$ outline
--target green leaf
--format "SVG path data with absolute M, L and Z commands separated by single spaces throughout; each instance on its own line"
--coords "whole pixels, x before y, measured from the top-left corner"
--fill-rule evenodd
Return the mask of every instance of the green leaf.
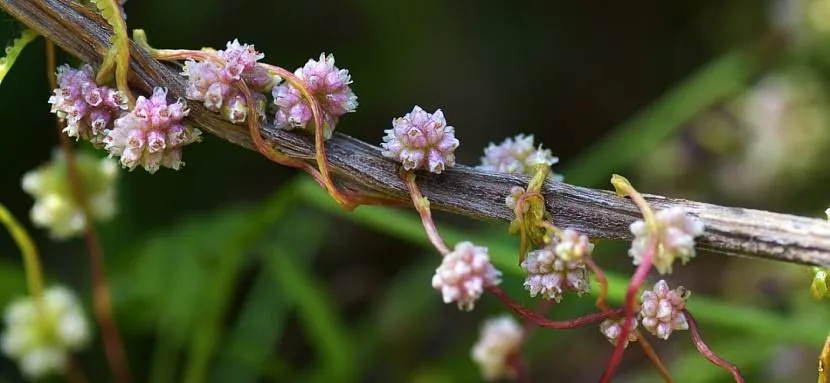
M 138 331 L 149 328 L 157 331 L 156 343 L 148 380 L 159 383 L 181 381 L 177 376 L 177 360 L 184 346 L 189 344 L 190 350 L 184 376 L 186 381 L 203 381 L 224 327 L 224 319 L 229 301 L 235 291 L 237 274 L 245 254 L 256 247 L 258 239 L 272 227 L 272 223 L 282 217 L 293 197 L 290 190 L 277 193 L 261 206 L 255 208 L 230 208 L 211 213 L 191 216 L 172 226 L 149 236 L 140 247 L 124 258 L 133 260 L 131 267 L 122 269 L 113 278 L 116 301 L 124 328 Z
M 747 83 L 759 72 L 760 68 L 754 51 L 747 49 L 731 52 L 713 61 L 686 80 L 672 89 L 652 104 L 616 128 L 604 138 L 587 149 L 582 151 L 579 156 L 568 162 L 563 172 L 568 182 L 573 184 L 589 186 L 604 183 L 609 174 L 622 168 L 641 158 L 644 149 L 654 148 L 690 119 L 715 103 L 737 93 L 745 88 Z
M 295 307 L 295 301 L 289 298 L 285 292 L 274 288 L 278 284 L 274 274 L 265 267 L 258 275 L 253 287 L 249 293 L 240 315 L 234 324 L 222 349 L 217 356 L 212 381 L 232 381 L 236 383 L 256 382 L 260 375 L 275 363 L 268 360 L 276 343 L 283 331 L 287 314 Z M 326 224 L 327 220 L 319 215 L 306 212 L 295 212 L 286 217 L 278 227 L 276 238 L 264 244 L 262 260 L 266 265 L 279 261 L 272 258 L 278 256 L 292 257 L 298 267 L 307 268 L 318 252 L 330 230 Z M 285 249 L 285 254 L 271 250 L 272 248 Z M 286 380 L 271 376 L 276 380 Z
M 818 323 L 811 322 L 801 323 L 796 319 L 770 313 L 756 308 L 730 303 L 726 303 L 695 294 L 687 305 L 699 322 L 716 325 L 743 333 L 759 335 L 768 340 L 813 343 L 824 336 L 826 330 Z M 422 228 L 416 213 L 378 207 L 364 206 L 351 213 L 343 212 L 315 183 L 307 181 L 297 185 L 304 200 L 324 210 L 408 242 L 433 250 Z M 510 240 L 495 240 L 492 235 L 485 236 L 469 233 L 439 225 L 439 231 L 446 241 L 450 244 L 466 240 L 489 247 L 491 260 L 502 272 L 520 276 L 524 275 L 517 262 L 515 247 Z M 607 273 L 609 288 L 609 302 L 622 303 L 629 278 L 612 273 Z M 594 286 L 591 294 L 595 294 L 599 289 Z M 780 331 L 785 327 L 789 331 Z
M 210 282 L 202 293 L 205 304 L 198 321 L 194 325 L 190 346 L 189 357 L 183 381 L 187 383 L 197 383 L 206 381 L 208 366 L 222 334 L 223 322 L 230 299 L 235 291 L 236 276 L 240 268 L 245 252 L 250 250 L 273 223 L 283 216 L 291 206 L 291 202 L 294 198 L 291 190 L 278 192 L 261 207 L 251 212 L 242 226 L 238 229 L 222 234 L 226 239 L 219 249 L 216 271 L 211 277 Z
M 434 313 L 443 306 L 435 304 L 435 296 L 430 288 L 426 288 L 435 270 L 434 262 L 428 262 L 429 258 L 425 258 L 407 267 L 391 278 L 389 283 L 384 288 L 385 292 L 381 298 L 374 301 L 374 307 L 363 319 L 355 331 L 355 339 L 361 339 L 355 346 L 356 366 L 363 368 L 372 368 L 375 364 L 374 358 L 385 349 L 387 344 L 391 347 L 401 341 L 405 342 L 428 335 L 430 326 L 434 326 Z M 362 376 L 366 371 L 360 370 L 354 376 Z M 394 363 L 388 362 L 387 368 L 394 367 Z
M 778 345 L 763 339 L 728 338 L 726 339 L 713 339 L 708 342 L 711 349 L 734 365 L 739 366 L 743 375 L 748 372 L 773 359 L 777 349 L 781 350 Z M 678 356 L 667 366 L 671 374 L 680 381 L 688 383 L 727 382 L 732 381 L 731 376 L 728 372 L 714 365 L 693 348 Z M 655 369 L 650 367 L 645 367 L 645 370 L 629 378 L 621 379 L 631 383 L 645 383 L 659 381 L 659 375 Z
M 33 40 L 39 35 L 36 32 L 30 29 L 25 29 L 19 38 L 13 40 L 12 45 L 8 46 L 5 51 L 7 56 L 0 58 L 0 84 L 13 66 L 23 49 Z
M 353 342 L 350 336 L 351 332 L 340 317 L 334 302 L 321 282 L 296 260 L 289 248 L 275 246 L 267 252 L 268 261 L 267 268 L 274 276 L 278 289 L 296 304 L 301 325 L 314 344 L 319 356 L 321 365 L 315 369 L 313 376 L 301 381 L 352 381 L 355 372 L 354 353 L 351 346 Z
M 8 260 L 0 260 L 0 303 L 10 302 L 13 298 L 21 297 L 27 294 L 26 287 L 26 283 L 23 266 L 20 263 Z
M 159 383 L 176 381 L 176 370 L 178 355 L 188 339 L 200 337 L 198 325 L 206 312 L 210 312 L 211 296 L 206 294 L 217 275 L 223 273 L 222 253 L 216 249 L 222 248 L 228 237 L 242 228 L 251 214 L 247 210 L 235 208 L 208 214 L 192 216 L 173 226 L 150 236 L 131 258 L 135 260 L 133 268 L 124 270 L 114 278 L 117 294 L 122 299 L 118 304 L 122 318 L 133 323 L 121 326 L 128 329 L 149 328 L 155 329 L 157 334 L 149 381 Z

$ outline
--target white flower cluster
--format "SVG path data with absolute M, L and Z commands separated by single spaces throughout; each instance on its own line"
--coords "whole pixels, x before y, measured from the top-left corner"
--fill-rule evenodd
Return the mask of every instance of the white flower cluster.
M 531 135 L 520 134 L 512 138 L 509 137 L 499 144 L 491 143 L 484 150 L 484 156 L 481 157 L 481 164 L 476 168 L 487 171 L 514 174 L 534 175 L 537 164 L 551 166 L 558 162 L 558 158 L 553 156 L 550 150 L 541 148 L 541 144 L 537 146 L 534 143 L 534 137 Z
M 629 251 L 629 255 L 634 259 L 633 264 L 639 265 L 653 238 L 656 242 L 656 250 L 653 256 L 652 263 L 660 274 L 667 274 L 672 272 L 672 266 L 675 258 L 680 258 L 683 263 L 695 256 L 694 237 L 701 235 L 704 230 L 704 225 L 699 221 L 687 215 L 685 209 L 678 207 L 674 207 L 660 211 L 655 214 L 656 225 L 653 231 L 642 219 L 631 224 L 630 229 L 635 238 Z
M 67 238 L 83 232 L 87 218 L 80 207 L 76 204 L 72 193 L 65 156 L 60 151 L 56 150 L 52 161 L 23 175 L 22 188 L 36 199 L 29 216 L 36 226 L 49 229 L 52 236 L 61 239 Z M 79 180 L 82 186 L 91 217 L 100 221 L 114 217 L 116 210 L 116 182 L 118 175 L 118 166 L 115 161 L 107 158 L 98 158 L 79 150 L 75 157 Z
M 494 380 L 512 376 L 514 372 L 509 365 L 509 358 L 519 351 L 524 335 L 524 330 L 517 321 L 508 315 L 504 315 L 486 320 L 482 326 L 480 338 L 473 348 L 471 354 L 472 358 L 479 366 L 485 380 Z
M 5 329 L 0 338 L 3 353 L 17 362 L 24 376 L 31 379 L 38 379 L 51 374 L 65 371 L 68 353 L 82 349 L 88 344 L 91 336 L 90 327 L 78 300 L 71 291 L 64 287 L 54 286 L 45 291 L 40 302 L 33 297 L 20 298 L 10 303 L 6 308 L 4 317 Z

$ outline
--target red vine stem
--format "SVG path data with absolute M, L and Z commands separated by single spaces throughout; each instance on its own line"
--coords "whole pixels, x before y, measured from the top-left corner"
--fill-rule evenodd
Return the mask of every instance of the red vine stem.
M 611 310 L 607 313 L 595 313 L 569 320 L 559 321 L 550 320 L 527 308 L 514 301 L 502 290 L 496 286 L 491 286 L 486 289 L 509 307 L 511 311 L 523 318 L 532 322 L 540 327 L 562 330 L 579 328 L 599 321 L 607 318 L 623 314 L 623 309 L 619 309 Z
M 632 325 L 635 319 L 635 303 L 636 295 L 644 282 L 652 265 L 652 261 L 657 244 L 655 236 L 651 236 L 651 238 L 641 260 L 639 265 L 631 279 L 626 294 L 624 309 L 625 311 L 625 317 L 621 333 L 616 342 L 614 351 L 600 380 L 601 383 L 610 383 L 616 369 L 621 361 Z
M 529 383 L 531 382 L 529 374 L 528 367 L 522 354 L 520 349 L 517 350 L 508 357 L 508 363 L 512 369 L 514 373 L 514 380 L 518 383 Z
M 603 271 L 595 262 L 591 256 L 586 254 L 583 257 L 584 262 L 588 265 L 589 269 L 594 273 L 600 287 L 600 292 L 595 304 L 606 313 L 609 309 L 606 303 L 607 292 L 608 288 L 607 283 L 607 279 Z M 665 382 L 670 383 L 674 382 L 673 378 L 665 365 L 648 340 L 637 330 L 637 335 L 640 346 L 658 371 Z
M 76 203 L 81 209 L 86 218 L 85 227 L 85 241 L 89 256 L 92 279 L 94 310 L 95 316 L 101 329 L 105 352 L 109 364 L 116 381 L 122 383 L 128 383 L 132 381 L 125 350 L 112 312 L 110 291 L 104 263 L 104 257 L 95 226 L 89 211 L 81 181 L 78 174 L 74 153 L 69 137 L 62 132 L 61 123 L 56 123 L 61 146 L 66 157 L 69 180 L 71 192 Z M 47 65 L 49 69 L 49 83 L 52 89 L 56 88 L 54 47 L 50 42 L 47 46 Z
M 728 371 L 733 377 L 737 383 L 744 383 L 745 381 L 737 367 L 712 352 L 703 340 L 700 334 L 696 321 L 692 315 L 688 310 L 685 309 L 682 311 L 688 323 L 693 343 L 701 354 L 712 363 Z

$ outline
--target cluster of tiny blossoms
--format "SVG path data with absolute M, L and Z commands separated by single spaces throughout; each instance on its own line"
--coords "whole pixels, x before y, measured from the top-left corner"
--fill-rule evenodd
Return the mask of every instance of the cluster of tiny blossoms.
M 461 242 L 456 245 L 453 251 L 445 255 L 432 280 L 432 286 L 441 292 L 445 303 L 456 302 L 460 310 L 469 311 L 473 309 L 476 301 L 480 298 L 486 287 L 499 285 L 501 274 L 490 262 L 487 248 L 474 245 L 470 242 Z
M 492 143 L 484 149 L 484 155 L 481 159 L 481 164 L 476 168 L 487 171 L 514 174 L 518 174 L 533 175 L 538 165 L 552 166 L 558 162 L 558 158 L 553 156 L 550 150 L 541 148 L 541 143 L 538 147 L 534 145 L 534 139 L 533 135 L 527 135 L 519 134 L 513 138 L 509 138 L 497 145 Z
M 252 90 L 251 94 L 256 100 L 258 117 L 264 117 L 266 102 L 266 97 L 260 92 L 267 92 L 282 80 L 278 77 L 270 75 L 265 69 L 256 65 L 257 61 L 264 58 L 264 54 L 257 51 L 253 45 L 241 44 L 236 40 L 226 43 L 226 49 L 217 51 L 216 54 L 222 63 L 214 61 L 198 61 L 190 59 L 185 62 L 182 75 L 188 78 L 186 90 L 186 97 L 191 100 L 202 101 L 205 107 L 209 110 L 220 113 L 228 120 L 234 123 L 244 123 L 247 119 L 247 104 L 243 93 L 233 82 L 244 81 Z
M 424 169 L 438 174 L 455 163 L 454 151 L 459 145 L 454 128 L 447 125 L 442 112 L 438 110 L 431 114 L 416 106 L 412 112 L 393 120 L 393 129 L 388 129 L 381 145 L 383 155 L 396 161 L 407 171 Z M 590 256 L 594 246 L 587 237 L 572 229 L 557 231 L 552 241 L 543 248 L 529 252 L 520 265 L 527 274 L 524 285 L 531 295 L 559 302 L 565 292 L 573 292 L 580 296 L 591 290 L 584 258 Z M 675 257 L 685 262 L 694 256 L 694 237 L 703 234 L 703 224 L 689 217 L 682 208 L 672 208 L 655 213 L 653 222 L 636 221 L 630 228 L 635 237 L 629 252 L 636 265 L 641 263 L 650 244 L 654 246 L 653 264 L 660 274 L 670 273 Z M 455 302 L 461 310 L 471 310 L 486 287 L 499 285 L 501 273 L 492 266 L 486 248 L 462 241 L 450 252 L 445 255 L 432 280 L 433 287 L 441 292 L 445 303 Z M 523 338 L 522 328 L 511 317 L 502 317 L 484 322 L 481 339 L 472 350 L 472 359 L 479 364 L 485 379 L 490 380 L 512 376 L 509 357 L 517 355 Z M 666 282 L 662 280 L 642 294 L 638 317 L 646 331 L 665 341 L 674 330 L 685 330 L 689 327 L 684 311 L 688 292 L 681 287 L 671 291 Z M 533 175 L 540 166 L 551 166 L 559 160 L 548 151 L 534 145 L 532 136 L 519 135 L 498 145 L 492 144 L 486 148 L 478 169 L 503 173 Z M 611 317 L 600 323 L 600 332 L 614 345 L 622 335 L 625 318 Z M 504 200 L 510 209 L 516 209 L 520 200 L 526 193 L 524 188 L 515 186 Z M 624 344 L 638 340 L 638 320 L 632 320 Z
M 51 374 L 63 372 L 66 368 L 68 354 L 82 349 L 90 342 L 90 327 L 78 300 L 70 290 L 58 286 L 47 289 L 39 301 L 36 297 L 19 298 L 8 305 L 4 316 L 5 328 L 1 336 L 2 351 L 6 356 L 17 361 L 23 374 L 30 379 L 39 379 Z
M 334 56 L 321 53 L 319 60 L 310 59 L 303 67 L 297 69 L 294 73 L 297 78 L 302 81 L 308 90 L 317 100 L 323 113 L 324 135 L 326 139 L 331 136 L 341 116 L 347 113 L 355 111 L 358 105 L 357 97 L 349 86 L 352 82 L 348 70 L 336 68 Z M 311 108 L 308 103 L 302 96 L 300 90 L 290 84 L 285 83 L 273 88 L 272 93 L 275 105 L 279 108 L 274 119 L 278 127 L 289 130 L 298 128 L 313 131 L 313 126 L 308 123 L 312 120 Z
M 383 149 L 382 154 L 403 164 L 404 170 L 412 170 L 425 169 L 433 173 L 440 174 L 445 168 L 449 168 L 455 165 L 454 151 L 459 145 L 459 140 L 455 138 L 454 127 L 448 125 L 440 108 L 433 113 L 428 113 L 416 105 L 411 112 L 392 121 L 393 128 L 385 131 L 386 135 L 381 145 Z
M 66 159 L 62 151 L 55 150 L 51 161 L 25 174 L 22 180 L 22 188 L 36 199 L 30 213 L 31 221 L 38 227 L 48 228 L 54 238 L 66 238 L 82 233 L 88 220 L 80 206 L 76 204 L 71 188 Z M 77 171 L 91 219 L 102 221 L 111 218 L 116 213 L 116 182 L 118 175 L 117 163 L 108 158 L 99 159 L 83 151 L 78 151 L 75 157 Z
M 199 131 L 181 123 L 181 119 L 188 114 L 188 109 L 182 99 L 170 104 L 166 100 L 167 90 L 156 86 L 150 99 L 139 96 L 134 110 L 127 112 L 128 106 L 126 97 L 118 91 L 95 83 L 93 69 L 88 65 L 83 65 L 79 70 L 66 66 L 59 68 L 57 76 L 58 87 L 48 101 L 52 104 L 52 111 L 59 119 L 67 124 L 64 130 L 71 137 L 88 139 L 97 147 L 104 146 L 109 152 L 110 156 L 120 157 L 121 164 L 131 170 L 140 165 L 151 174 L 163 166 L 178 170 L 182 165 L 181 146 L 198 141 Z
M 247 121 L 247 105 L 243 94 L 236 83 L 242 81 L 251 89 L 259 118 L 264 118 L 267 101 L 264 93 L 270 92 L 277 108 L 274 118 L 276 126 L 284 130 L 303 129 L 313 132 L 315 128 L 311 122 L 313 118 L 312 108 L 300 89 L 257 64 L 265 55 L 255 50 L 254 45 L 242 44 L 235 40 L 227 43 L 226 50 L 215 51 L 215 59 L 202 61 L 190 59 L 186 61 L 182 74 L 188 79 L 186 93 L 188 99 L 202 101 L 207 109 L 220 113 L 233 124 Z M 294 76 L 318 103 L 322 113 L 324 138 L 330 138 L 339 120 L 344 114 L 355 111 L 358 105 L 357 98 L 350 86 L 352 81 L 348 70 L 336 68 L 334 56 L 323 53 L 318 60 L 311 59 L 302 67 L 295 70 Z
M 639 265 L 651 242 L 656 241 L 656 250 L 653 256 L 653 264 L 659 273 L 664 274 L 671 273 L 674 260 L 679 257 L 683 263 L 695 256 L 694 237 L 701 235 L 704 228 L 701 222 L 690 217 L 683 208 L 676 207 L 658 211 L 654 216 L 655 220 L 654 227 L 650 227 L 645 221 L 639 220 L 631 224 L 630 229 L 635 236 L 628 254 L 633 258 L 635 265 Z
M 593 246 L 587 241 L 587 237 L 581 236 L 571 229 L 568 236 L 544 248 L 529 252 L 520 265 L 527 274 L 524 285 L 532 297 L 541 294 L 543 298 L 559 302 L 565 292 L 573 292 L 580 296 L 590 291 L 590 285 L 585 263 L 580 259 L 582 255 L 589 254 Z M 574 250 L 580 252 L 579 257 L 575 257 Z
M 65 122 L 66 126 L 63 131 L 71 137 L 87 139 L 98 147 L 102 144 L 106 135 L 106 131 L 119 113 L 128 109 L 128 100 L 120 91 L 104 86 L 98 86 L 95 82 L 95 73 L 90 65 L 85 64 L 79 69 L 74 69 L 65 64 L 58 68 L 57 77 L 58 88 L 53 90 L 53 94 L 48 101 L 52 105 L 51 112 L 55 113 L 61 121 Z
M 190 112 L 182 99 L 171 104 L 167 102 L 167 90 L 157 87 L 149 99 L 139 95 L 134 109 L 116 120 L 113 129 L 109 131 L 105 139 L 106 147 L 111 155 L 120 157 L 120 161 L 123 166 L 132 170 L 139 165 L 150 173 L 154 173 L 162 166 L 177 170 L 183 165 L 182 159 L 182 146 L 199 140 L 199 131 L 183 124 L 180 120 Z
M 681 286 L 672 291 L 665 280 L 660 280 L 649 290 L 644 291 L 641 296 L 641 303 L 638 314 L 642 325 L 649 333 L 666 341 L 674 330 L 689 330 L 688 320 L 683 312 L 690 292 Z M 607 319 L 600 324 L 600 332 L 614 345 L 622 332 L 624 319 Z M 636 341 L 638 337 L 635 331 L 638 325 L 637 321 L 633 321 L 630 329 L 626 343 Z
M 508 314 L 486 320 L 481 327 L 481 334 L 479 340 L 472 348 L 471 357 L 479 366 L 485 380 L 493 380 L 512 377 L 515 373 L 509 364 L 510 358 L 519 352 L 524 335 L 524 331 L 520 324 Z
M 686 318 L 682 311 L 684 310 L 686 301 L 691 293 L 681 286 L 674 290 L 670 290 L 666 280 L 660 280 L 654 285 L 652 290 L 648 290 L 644 291 L 641 297 L 642 304 L 641 305 L 640 316 L 643 327 L 655 336 L 661 339 L 668 339 L 671 334 L 674 330 L 688 330 L 689 326 Z

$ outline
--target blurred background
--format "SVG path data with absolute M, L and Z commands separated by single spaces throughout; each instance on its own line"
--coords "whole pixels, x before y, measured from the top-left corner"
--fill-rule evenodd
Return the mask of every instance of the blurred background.
M 519 133 L 531 133 L 562 160 L 553 168 L 570 183 L 608 189 L 611 172 L 625 174 L 643 192 L 819 217 L 828 203 L 830 131 L 830 0 L 741 0 L 597 2 L 543 1 L 383 1 L 361 0 L 254 1 L 132 0 L 125 4 L 128 27 L 145 29 L 153 46 L 161 48 L 221 47 L 232 38 L 256 45 L 269 62 L 292 70 L 325 51 L 335 54 L 339 68 L 349 69 L 360 104 L 358 111 L 342 118 L 337 130 L 377 144 L 393 119 L 418 105 L 430 110 L 441 107 L 462 143 L 457 153 L 459 163 L 476 165 L 485 145 Z M 118 186 L 118 216 L 99 225 L 113 289 L 115 310 L 137 382 L 357 381 L 362 382 L 470 382 L 482 380 L 469 354 L 484 319 L 507 310 L 487 296 L 471 314 L 443 304 L 429 282 L 438 262 L 413 211 L 362 207 L 353 214 L 343 214 L 300 173 L 274 165 L 256 153 L 208 136 L 185 150 L 183 171 L 122 172 Z M 703 253 L 688 266 L 676 269 L 669 281 L 692 289 L 691 308 L 713 350 L 739 366 L 751 382 L 815 381 L 817 351 L 829 330 L 827 304 L 809 300 L 809 275 L 805 268 Z M 33 199 L 21 190 L 21 175 L 49 160 L 57 141 L 54 118 L 49 112 L 44 46 L 40 39 L 27 48 L 0 88 L 0 119 L 5 127 L 0 146 L 0 201 L 28 226 L 41 251 L 48 281 L 73 287 L 91 310 L 89 265 L 82 239 L 55 241 L 27 220 Z M 597 382 L 613 349 L 595 327 L 591 326 L 574 331 L 535 331 L 524 348 L 533 381 Z M 486 246 L 505 275 L 504 288 L 530 306 L 516 265 L 517 240 L 508 236 L 505 223 L 485 223 L 437 214 L 449 243 L 466 239 Z M 683 331 L 666 342 L 652 341 L 678 382 L 729 382 L 731 378 L 699 356 Z M 19 252 L 6 234 L 0 235 L 0 304 L 27 292 Z M 595 256 L 612 276 L 612 301 L 619 305 L 631 266 L 625 243 L 601 242 Z M 653 382 L 661 379 L 636 346 L 627 352 L 616 382 Z M 76 356 L 79 364 L 93 383 L 110 380 L 98 333 L 90 348 Z M 550 312 L 553 318 L 567 318 L 596 310 L 591 299 L 568 296 Z M 0 381 L 22 381 L 17 366 L 0 358 Z M 3 15 L 0 39 L 10 42 L 21 29 L 8 15 Z M 61 52 L 58 62 L 77 62 Z

